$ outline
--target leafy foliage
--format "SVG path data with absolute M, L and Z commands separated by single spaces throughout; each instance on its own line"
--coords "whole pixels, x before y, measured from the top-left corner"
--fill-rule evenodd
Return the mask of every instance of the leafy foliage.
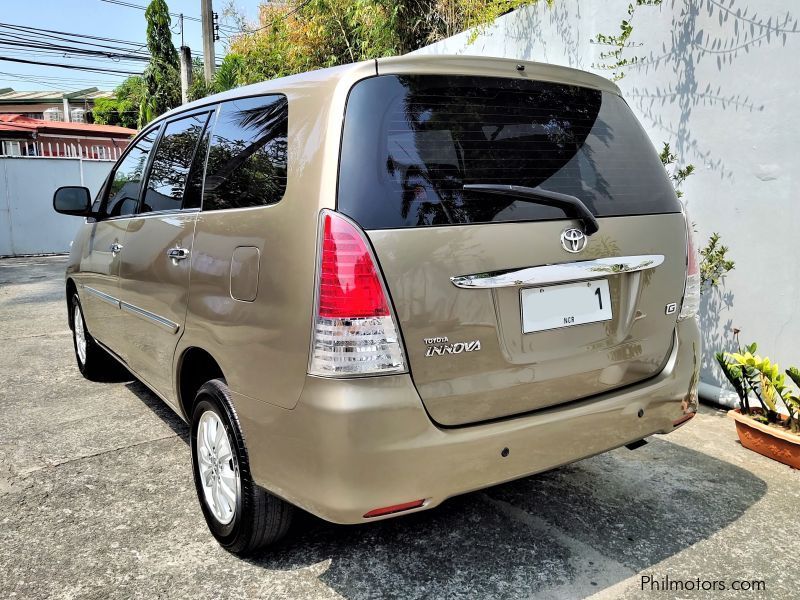
M 786 394 L 785 401 L 790 409 L 793 413 L 793 418 L 790 424 L 791 430 L 796 433 L 800 433 L 800 396 L 796 393 Z M 796 387 L 800 390 L 800 370 L 795 367 L 791 367 L 784 372 L 788 375 Z
M 143 76 L 146 93 L 140 104 L 139 125 L 141 127 L 162 113 L 181 104 L 180 89 L 179 60 L 178 52 L 173 44 L 170 30 L 171 20 L 168 7 L 165 0 L 151 0 L 145 12 L 147 23 L 147 46 L 151 57 Z
M 662 150 L 659 156 L 663 165 L 667 168 L 672 165 L 676 165 L 671 173 L 669 173 L 678 198 L 683 198 L 683 191 L 679 188 L 689 176 L 694 173 L 695 167 L 691 164 L 681 167 L 677 166 L 678 157 L 672 151 L 669 143 L 664 142 Z
M 704 285 L 715 287 L 719 285 L 726 274 L 735 268 L 735 262 L 727 258 L 728 247 L 720 243 L 720 238 L 719 234 L 715 232 L 710 237 L 706 246 L 700 250 L 701 261 L 700 264 L 700 273 L 701 281 Z
M 728 247 L 720 243 L 721 236 L 715 232 L 710 237 L 705 247 L 700 250 L 700 267 L 701 291 L 713 287 L 717 287 L 722 281 L 725 275 L 735 268 L 735 263 L 727 257 Z M 685 181 L 695 170 L 694 165 L 689 164 L 682 167 L 678 166 L 678 156 L 672 152 L 669 143 L 664 142 L 659 157 L 673 183 L 678 198 L 683 198 L 683 192 L 680 188 Z
M 742 414 L 751 415 L 755 419 L 763 422 L 784 425 L 794 432 L 800 432 L 800 398 L 787 384 L 786 378 L 787 374 L 796 386 L 800 386 L 800 370 L 793 367 L 783 373 L 777 363 L 771 363 L 769 358 L 756 354 L 757 347 L 754 342 L 734 353 L 718 352 L 715 357 L 723 373 L 739 396 L 740 410 Z M 750 392 L 754 395 L 761 407 L 760 413 L 753 413 L 750 407 Z M 785 423 L 779 413 L 779 402 L 789 416 Z
M 211 85 L 205 83 L 201 60 L 193 63 L 193 81 L 188 97 L 193 100 L 238 86 L 315 69 L 409 52 L 473 27 L 470 42 L 498 17 L 536 0 L 289 0 L 285 3 L 263 2 L 260 8 L 260 24 L 249 32 L 245 17 L 238 12 L 231 0 L 223 7 L 223 14 L 245 32 L 233 39 Z M 179 58 L 171 39 L 169 12 L 165 0 L 152 0 L 146 11 L 148 48 L 152 58 L 142 77 L 131 77 L 118 88 L 116 102 L 101 102 L 96 114 L 96 123 L 141 127 L 162 113 L 180 104 Z M 142 90 L 132 95 L 127 88 Z
M 236 75 L 226 74 L 226 82 L 235 81 L 239 85 L 320 68 L 408 52 L 473 27 L 471 41 L 499 16 L 536 0 L 291 0 L 284 4 L 261 4 L 260 23 L 257 31 L 239 36 L 232 42 L 231 51 L 239 57 L 231 69 Z
M 135 76 L 128 78 L 114 90 L 114 98 L 103 98 L 96 100 L 92 111 L 94 122 L 99 124 L 116 125 L 136 129 L 139 125 L 139 110 L 146 94 L 144 81 L 141 77 Z
M 602 69 L 611 71 L 611 79 L 616 82 L 625 76 L 623 68 L 639 62 L 641 58 L 637 56 L 629 58 L 623 56 L 624 50 L 628 47 L 636 45 L 629 40 L 633 31 L 633 19 L 637 9 L 642 6 L 659 6 L 663 0 L 637 0 L 627 6 L 627 18 L 622 20 L 620 24 L 620 33 L 616 35 L 598 33 L 594 39 L 594 43 L 614 47 L 610 50 L 600 52 L 599 57 L 603 62 L 598 64 L 592 64 L 594 68 Z

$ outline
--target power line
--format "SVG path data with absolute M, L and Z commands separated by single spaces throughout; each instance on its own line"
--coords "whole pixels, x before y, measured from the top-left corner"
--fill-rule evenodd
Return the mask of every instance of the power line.
M 24 25 L 20 25 L 0 22 L 0 26 L 16 29 L 42 33 L 62 35 L 79 38 L 136 46 L 142 49 L 147 43 L 95 36 L 84 34 L 80 34 L 47 29 Z M 55 37 L 53 36 L 45 36 L 48 37 Z
M 42 44 L 33 44 L 22 42 L 12 41 L 8 41 L 0 39 L 0 46 L 7 46 L 20 52 L 45 53 L 58 55 L 66 57 L 66 55 L 83 56 L 94 58 L 99 58 L 110 59 L 116 62 L 122 61 L 149 62 L 149 55 L 124 54 L 106 51 L 101 51 L 76 47 Z
M 54 63 L 41 61 L 37 61 L 1 56 L 0 61 L 12 62 L 26 64 L 48 66 L 62 68 L 73 70 L 77 70 L 107 74 L 117 74 L 129 76 L 140 75 L 140 73 L 135 72 L 110 69 L 99 67 L 95 67 L 79 65 L 68 65 L 61 63 Z
M 141 74 L 141 72 L 77 63 L 50 62 L 42 59 L 50 56 L 76 59 L 81 61 L 98 62 L 110 60 L 117 64 L 124 63 L 140 63 L 149 61 L 151 57 L 146 48 L 146 43 L 108 37 L 85 34 L 0 22 L 0 47 L 3 53 L 0 61 L 59 68 L 114 77 L 124 77 Z M 120 0 L 114 0 L 109 3 L 143 9 L 144 7 Z M 28 77 L 27 81 L 48 85 L 43 81 Z M 194 57 L 200 56 L 198 52 L 192 52 Z M 191 20 L 199 19 L 183 16 Z
M 121 0 L 99 0 L 102 2 L 115 5 L 146 11 L 148 7 Z M 184 19 L 196 22 L 202 23 L 202 19 L 198 17 L 195 17 L 183 14 Z M 181 13 L 176 13 L 170 12 L 169 15 L 175 17 L 180 17 Z M 227 26 L 219 26 L 222 28 L 233 31 L 235 30 Z
M 150 53 L 143 49 L 147 44 L 85 35 L 4 23 L 0 23 L 0 30 L 4 30 L 4 36 L 0 41 L 0 46 L 9 46 L 36 54 L 47 52 L 60 55 L 73 54 L 102 59 L 110 59 L 115 62 L 126 61 L 135 61 L 146 62 L 150 60 Z M 132 48 L 82 41 L 84 37 L 122 43 L 137 47 Z M 66 45 L 49 41 L 47 38 L 70 43 L 74 45 Z M 198 56 L 198 52 L 194 52 L 193 56 Z
M 36 76 L 0 71 L 0 76 L 5 78 L 17 80 L 24 83 L 33 83 L 59 90 L 63 90 L 68 87 L 96 87 L 101 88 L 109 85 L 108 81 L 91 80 L 79 78 L 60 78 L 49 76 L 44 80 Z
M 11 73 L 4 72 L 0 72 L 0 75 L 7 77 L 21 80 L 27 82 L 31 82 L 36 83 L 40 85 L 54 89 L 60 89 L 60 86 L 53 85 L 53 83 L 51 82 L 44 81 L 33 78 Z

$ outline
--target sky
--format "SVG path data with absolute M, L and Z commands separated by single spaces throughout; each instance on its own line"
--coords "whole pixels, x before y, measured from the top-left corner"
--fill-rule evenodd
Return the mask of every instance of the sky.
M 144 47 L 146 36 L 146 24 L 143 10 L 118 3 L 146 6 L 150 0 L 0 0 L 0 24 L 32 27 L 62 32 L 82 34 L 140 43 Z M 52 90 L 75 91 L 92 87 L 111 90 L 125 79 L 126 75 L 72 70 L 56 67 L 25 64 L 1 60 L 5 58 L 50 62 L 126 71 L 141 71 L 147 63 L 137 62 L 119 62 L 106 57 L 81 58 L 60 52 L 45 54 L 30 48 L 13 47 L 0 43 L 0 88 L 10 87 L 17 91 Z M 11 30 L 0 25 L 0 42 L 10 41 L 40 45 L 44 42 L 62 45 L 74 45 L 68 42 L 17 31 L 14 38 L 6 34 Z M 184 40 L 194 53 L 202 54 L 201 23 L 184 18 Z M 199 19 L 201 0 L 166 0 L 171 12 Z M 233 0 L 236 8 L 245 15 L 253 28 L 257 20 L 258 6 L 263 0 Z M 237 28 L 232 19 L 219 22 L 225 28 L 221 33 L 222 38 L 216 45 L 217 61 L 225 54 L 225 37 Z M 178 18 L 173 16 L 173 42 L 177 48 L 181 43 Z M 213 10 L 221 15 L 228 0 L 213 0 Z M 108 43 L 94 39 L 99 45 Z

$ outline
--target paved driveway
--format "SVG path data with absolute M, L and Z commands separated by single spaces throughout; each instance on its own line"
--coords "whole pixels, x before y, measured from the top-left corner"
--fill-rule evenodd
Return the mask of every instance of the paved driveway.
M 206 530 L 191 481 L 186 426 L 137 381 L 98 384 L 84 381 L 76 370 L 62 295 L 63 258 L 0 259 L 0 598 L 78 597 L 101 598 L 279 598 L 580 598 L 642 598 L 641 578 L 684 580 L 764 580 L 767 592 L 737 593 L 735 597 L 792 598 L 797 591 L 797 554 L 800 537 L 800 473 L 742 449 L 725 414 L 708 408 L 684 429 L 635 451 L 622 449 L 535 477 L 453 499 L 436 509 L 408 517 L 360 526 L 334 526 L 304 514 L 283 544 L 255 558 L 242 561 L 220 549 Z M 708 592 L 652 593 L 653 597 L 711 598 Z

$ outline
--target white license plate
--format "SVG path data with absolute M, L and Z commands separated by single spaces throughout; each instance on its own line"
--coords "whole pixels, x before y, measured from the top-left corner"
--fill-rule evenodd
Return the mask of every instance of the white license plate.
M 528 333 L 610 320 L 612 316 L 612 310 L 608 282 L 604 278 L 586 282 L 563 284 L 521 290 L 522 321 L 523 333 Z

